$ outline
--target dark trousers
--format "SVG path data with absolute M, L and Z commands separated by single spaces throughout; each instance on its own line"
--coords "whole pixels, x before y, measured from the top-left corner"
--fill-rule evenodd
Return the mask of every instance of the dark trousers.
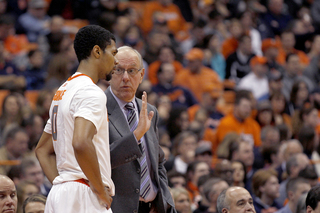
M 139 201 L 139 206 L 138 213 L 149 213 L 149 212 L 151 208 L 151 204 L 150 202 L 148 203 L 142 202 L 144 201 Z

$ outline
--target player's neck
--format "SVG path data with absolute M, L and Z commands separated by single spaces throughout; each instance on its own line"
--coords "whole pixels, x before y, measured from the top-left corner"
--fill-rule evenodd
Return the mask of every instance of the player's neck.
M 87 75 L 95 82 L 93 83 L 97 83 L 99 79 L 98 76 L 97 69 L 93 66 L 94 65 L 86 60 L 82 60 L 79 65 L 77 71 L 78 72 L 82 73 L 83 74 Z

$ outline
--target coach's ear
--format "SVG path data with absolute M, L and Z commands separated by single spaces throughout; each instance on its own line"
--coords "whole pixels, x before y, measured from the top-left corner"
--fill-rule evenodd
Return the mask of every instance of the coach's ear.
M 145 73 L 145 69 L 143 67 L 140 74 L 141 75 L 140 80 L 140 82 L 141 84 Z
M 229 212 L 227 208 L 223 208 L 222 211 L 222 213 L 228 213 Z
M 97 45 L 95 45 L 92 50 L 92 52 L 91 52 L 96 59 L 99 59 L 101 55 L 102 51 L 100 47 Z

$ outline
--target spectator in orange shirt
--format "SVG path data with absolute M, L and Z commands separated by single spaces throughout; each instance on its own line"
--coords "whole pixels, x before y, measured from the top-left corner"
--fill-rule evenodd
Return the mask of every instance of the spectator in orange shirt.
M 171 63 L 174 67 L 176 75 L 183 67 L 182 64 L 178 61 L 175 60 L 175 56 L 174 52 L 172 48 L 167 46 L 165 46 L 160 49 L 159 54 L 158 60 L 154 62 L 149 65 L 148 74 L 149 79 L 153 86 L 160 82 L 159 81 L 157 75 L 159 69 L 162 63 Z
M 237 50 L 238 46 L 238 39 L 242 36 L 243 32 L 243 30 L 240 21 L 236 19 L 233 19 L 231 22 L 230 26 L 230 30 L 229 30 L 232 36 L 230 38 L 225 40 L 222 45 L 222 55 L 227 59 L 229 55 L 233 53 Z
M 172 33 L 176 35 L 179 33 L 186 33 L 187 27 L 187 23 L 183 17 L 179 8 L 179 7 L 172 3 L 172 0 L 156 0 L 158 1 L 147 2 L 145 6 L 142 23 L 142 27 L 144 32 L 146 33 L 150 32 L 153 26 L 154 16 L 158 13 L 162 13 L 167 23 L 167 25 L 169 29 Z
M 300 61 L 304 68 L 310 63 L 310 60 L 308 56 L 302 51 L 298 50 L 294 48 L 296 42 L 294 34 L 292 31 L 284 31 L 283 33 L 282 31 L 281 38 L 282 48 L 279 49 L 279 54 L 277 58 L 278 63 L 279 63 L 282 65 L 284 65 L 286 61 L 286 58 L 288 54 L 293 53 L 299 56 Z
M 251 99 L 248 91 L 241 90 L 236 93 L 235 105 L 233 113 L 228 115 L 221 119 L 220 123 L 217 129 L 217 139 L 219 144 L 222 141 L 226 134 L 230 132 L 235 132 L 241 135 L 245 140 L 250 142 L 256 146 L 260 146 L 261 142 L 260 137 L 260 129 L 259 125 L 251 116 L 251 112 L 252 108 L 251 103 Z
M 203 66 L 202 61 L 204 57 L 204 54 L 202 50 L 198 48 L 192 48 L 185 56 L 188 61 L 188 67 L 180 71 L 176 77 L 175 84 L 188 88 L 195 96 L 201 102 L 203 92 L 206 87 L 211 86 L 218 91 L 222 89 L 222 85 L 216 72 L 209 68 Z

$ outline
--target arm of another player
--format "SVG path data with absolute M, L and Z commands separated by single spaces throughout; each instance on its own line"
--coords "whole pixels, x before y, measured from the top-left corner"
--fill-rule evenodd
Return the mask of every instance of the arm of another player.
M 92 141 L 93 138 L 96 133 L 96 128 L 92 122 L 81 117 L 76 117 L 75 122 L 74 131 L 72 144 L 74 149 L 75 156 L 79 165 L 84 173 L 88 179 L 91 187 L 94 193 L 99 197 L 100 201 L 107 205 L 107 208 L 110 208 L 112 200 L 110 193 L 106 190 L 101 178 L 101 176 L 98 159 L 96 153 L 95 147 Z
M 48 133 L 44 132 L 43 133 L 41 137 L 35 150 L 36 155 L 45 174 L 49 181 L 52 183 L 55 178 L 59 175 L 58 172 L 56 165 L 56 156 L 54 150 L 52 138 L 52 135 Z

